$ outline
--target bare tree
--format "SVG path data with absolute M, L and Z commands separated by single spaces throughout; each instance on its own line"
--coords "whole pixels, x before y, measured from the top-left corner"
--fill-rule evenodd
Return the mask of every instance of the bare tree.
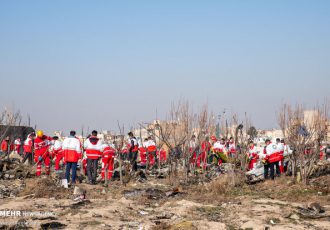
M 287 104 L 282 105 L 278 117 L 278 122 L 283 132 L 286 141 L 293 150 L 293 154 L 289 156 L 289 162 L 291 167 L 292 177 L 299 180 L 299 177 L 307 185 L 312 170 L 319 158 L 321 142 L 325 140 L 328 129 L 328 112 L 329 110 L 328 101 L 321 106 L 316 106 L 313 110 L 307 111 L 304 106 L 300 105 L 293 107 Z
M 2 141 L 7 135 L 7 131 L 8 131 L 10 126 L 20 125 L 22 120 L 22 116 L 20 112 L 21 111 L 12 111 L 9 109 L 5 108 L 0 114 L 0 125 L 2 125 L 6 126 L 6 127 L 0 135 L 0 141 Z

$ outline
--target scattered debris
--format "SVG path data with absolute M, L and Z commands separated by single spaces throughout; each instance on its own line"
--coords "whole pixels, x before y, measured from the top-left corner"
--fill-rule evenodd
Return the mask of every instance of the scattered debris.
M 66 225 L 59 222 L 48 222 L 50 223 L 41 224 L 41 226 L 40 226 L 42 230 L 57 229 L 63 229 L 67 226 Z
M 321 205 L 317 203 L 310 203 L 307 208 L 298 207 L 296 211 L 296 213 L 300 215 L 300 216 L 304 218 L 317 219 L 325 218 L 330 217 L 330 215 L 326 214 L 323 207 L 319 206 Z

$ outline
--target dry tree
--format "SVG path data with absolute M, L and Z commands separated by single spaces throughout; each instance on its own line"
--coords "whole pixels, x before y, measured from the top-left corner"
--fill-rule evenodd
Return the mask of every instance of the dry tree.
M 320 149 L 321 143 L 326 140 L 329 122 L 328 119 L 328 112 L 329 110 L 328 101 L 321 106 L 315 106 L 313 110 L 307 110 L 303 105 L 297 105 L 293 107 L 287 104 L 282 105 L 278 117 L 278 122 L 282 130 L 286 142 L 294 152 L 289 157 L 289 167 L 293 178 L 299 180 L 301 179 L 306 185 L 313 169 L 319 159 Z
M 1 124 L 4 128 L 1 130 L 0 137 L 0 141 L 1 141 L 8 135 L 8 131 L 11 126 L 20 126 L 22 120 L 22 116 L 20 112 L 21 111 L 12 111 L 6 108 L 0 113 L 0 126 Z

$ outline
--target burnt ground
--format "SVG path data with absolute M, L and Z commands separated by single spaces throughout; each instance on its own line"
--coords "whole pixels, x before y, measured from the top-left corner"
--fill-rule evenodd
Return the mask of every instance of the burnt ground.
M 0 229 L 142 229 L 273 229 L 330 229 L 330 175 L 320 177 L 312 180 L 308 186 L 291 182 L 290 178 L 282 176 L 276 180 L 250 185 L 244 184 L 244 177 L 239 175 L 223 175 L 211 181 L 202 180 L 198 177 L 191 178 L 187 181 L 178 179 L 171 182 L 167 179 L 159 179 L 149 176 L 146 181 L 140 182 L 133 178 L 124 186 L 118 181 L 111 181 L 108 187 L 97 185 L 78 184 L 79 190 L 86 192 L 86 200 L 74 201 L 74 188 L 67 189 L 59 187 L 59 183 L 54 174 L 50 177 L 7 180 L 1 180 L 0 187 L 2 194 L 0 201 L 0 211 L 7 210 L 20 210 L 28 212 L 52 212 L 50 214 L 27 217 L 0 217 Z M 321 210 L 315 210 L 319 204 Z

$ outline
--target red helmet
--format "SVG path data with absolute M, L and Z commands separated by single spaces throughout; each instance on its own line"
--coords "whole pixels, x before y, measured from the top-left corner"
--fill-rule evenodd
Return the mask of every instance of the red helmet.
M 215 136 L 211 136 L 211 140 L 213 141 L 217 141 L 217 138 Z

